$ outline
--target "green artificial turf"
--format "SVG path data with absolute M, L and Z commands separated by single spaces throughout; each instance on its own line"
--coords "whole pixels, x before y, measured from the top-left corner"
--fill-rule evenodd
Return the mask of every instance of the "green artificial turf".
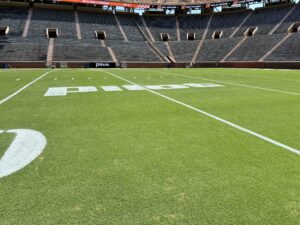
M 0 134 L 0 144 L 1 142 L 0 149 L 0 159 L 4 154 L 6 150 L 7 150 L 10 145 L 10 144 L 13 140 L 14 139 L 14 135 L 10 134 Z
M 45 225 L 69 224 L 75 225 L 114 224 L 118 225 L 155 224 L 197 224 L 201 225 L 254 224 L 300 224 L 300 156 L 285 149 L 265 141 L 155 94 L 159 93 L 214 115 L 300 150 L 300 71 L 275 70 L 219 69 L 135 69 L 79 70 L 55 70 L 12 98 L 0 105 L 0 130 L 19 129 L 32 129 L 42 132 L 47 139 L 47 145 L 42 155 L 23 169 L 9 176 L 0 179 L 0 225 Z M 43 74 L 47 70 L 10 70 L 0 72 L 0 101 Z M 224 85 L 216 88 L 191 88 L 174 90 L 134 91 L 105 92 L 99 87 L 112 85 L 121 86 L 129 83 L 111 75 L 107 71 L 139 85 L 183 84 L 192 83 L 211 83 Z M 100 91 L 88 93 L 73 93 L 60 97 L 43 97 L 49 87 L 73 87 L 78 86 L 94 86 Z M 0 134 L 0 157 L 13 139 L 12 135 Z

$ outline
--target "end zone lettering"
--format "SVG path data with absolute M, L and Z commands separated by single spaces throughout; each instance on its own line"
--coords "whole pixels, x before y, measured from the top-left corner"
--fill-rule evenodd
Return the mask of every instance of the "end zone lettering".
M 223 85 L 216 84 L 210 83 L 189 83 L 185 84 L 181 84 L 161 85 L 143 85 L 145 86 L 137 85 L 122 85 L 121 87 L 117 86 L 100 86 L 101 89 L 106 92 L 119 92 L 124 90 L 133 91 L 140 91 L 149 89 L 152 90 L 169 90 L 193 88 L 206 88 L 219 87 L 223 87 Z M 97 92 L 100 90 L 93 86 L 75 86 L 73 87 L 52 87 L 48 89 L 44 96 L 48 97 L 49 96 L 66 96 L 70 93 L 78 93 Z

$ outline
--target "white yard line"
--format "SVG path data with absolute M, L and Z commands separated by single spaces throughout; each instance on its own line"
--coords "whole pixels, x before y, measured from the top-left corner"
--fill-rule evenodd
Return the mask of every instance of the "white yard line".
M 49 71 L 45 73 L 29 83 L 24 86 L 15 92 L 5 98 L 1 100 L 0 101 L 0 105 L 1 105 L 9 100 L 21 92 L 29 87 L 33 84 L 47 75 L 51 72 L 53 71 Z
M 280 142 L 263 135 L 240 126 L 236 124 L 209 113 L 207 112 L 192 106 L 160 93 L 135 83 L 122 77 L 110 72 L 103 70 L 105 73 L 109 74 L 114 77 L 134 85 L 140 86 L 144 88 L 146 90 L 151 93 L 159 96 L 170 101 L 185 107 L 202 114 L 218 121 L 225 124 L 237 129 L 241 131 L 256 137 L 260 139 L 265 141 L 282 148 L 286 150 L 294 153 L 300 155 L 300 150 L 297 149 L 289 146 Z
M 249 88 L 262 90 L 267 91 L 282 93 L 287 94 L 300 96 L 300 93 L 294 92 L 292 92 L 280 90 L 268 88 L 254 86 L 237 83 L 231 82 L 222 81 L 213 79 L 204 78 L 200 77 L 196 77 L 192 76 L 178 74 L 174 73 L 164 72 L 158 72 L 161 73 L 172 75 L 175 75 L 181 77 L 191 78 L 203 80 L 208 81 L 215 82 L 232 85 L 244 87 Z

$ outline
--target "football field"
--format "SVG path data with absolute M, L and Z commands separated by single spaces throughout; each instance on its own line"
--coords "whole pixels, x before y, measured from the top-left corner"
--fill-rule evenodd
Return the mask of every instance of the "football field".
M 111 225 L 174 224 L 191 225 L 264 224 L 269 225 L 300 224 L 300 71 L 283 70 L 233 69 L 107 69 L 15 70 L 0 70 L 0 225 Z

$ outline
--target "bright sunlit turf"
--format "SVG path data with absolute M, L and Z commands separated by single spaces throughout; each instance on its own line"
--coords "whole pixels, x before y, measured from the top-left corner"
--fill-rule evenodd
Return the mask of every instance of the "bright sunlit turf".
M 17 225 L 70 224 L 74 225 L 105 224 L 131 225 L 142 224 L 221 224 L 300 224 L 300 155 L 275 143 L 281 144 L 300 151 L 300 71 L 280 70 L 216 69 L 131 69 L 79 70 L 54 70 L 40 79 L 48 70 L 0 70 L 0 101 L 6 98 L 0 105 L 0 130 L 29 129 L 41 132 L 47 138 L 47 145 L 43 153 L 30 164 L 12 175 L 0 178 L 0 225 Z M 206 88 L 188 88 L 165 90 L 151 90 L 127 91 L 122 85 L 167 85 L 200 84 L 205 83 L 219 84 L 223 86 Z M 69 93 L 65 96 L 44 96 L 50 87 L 95 87 L 97 91 L 85 93 Z M 12 141 L 13 136 L 0 131 L 0 158 Z M 104 91 L 102 86 L 118 86 L 122 91 Z M 273 143 L 238 128 L 245 129 L 277 142 Z M 33 80 L 33 83 L 20 92 L 15 93 Z M 239 126 L 233 128 L 229 123 Z

